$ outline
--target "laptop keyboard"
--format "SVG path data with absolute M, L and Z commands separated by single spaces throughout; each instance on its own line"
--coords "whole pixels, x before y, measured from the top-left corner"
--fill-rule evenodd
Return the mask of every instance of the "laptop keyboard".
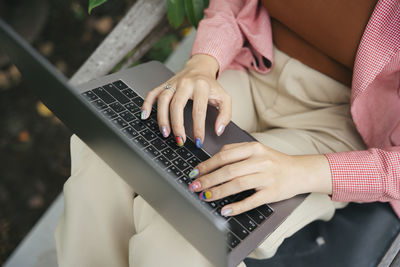
M 204 151 L 197 148 L 192 140 L 188 138 L 183 147 L 178 147 L 173 137 L 164 138 L 158 128 L 156 110 L 154 106 L 150 116 L 147 120 L 141 120 L 140 115 L 143 99 L 139 96 L 121 80 L 82 93 L 85 99 L 94 106 L 134 143 L 150 156 L 154 162 L 163 168 L 175 181 L 183 186 L 188 190 L 188 186 L 192 181 L 187 174 L 200 162 L 206 160 L 211 157 Z M 228 204 L 244 199 L 252 194 L 255 190 L 248 190 L 217 201 L 207 202 L 201 201 L 203 205 L 207 205 L 211 208 L 214 215 L 224 218 L 228 223 L 228 228 L 227 243 L 230 250 L 234 248 L 270 216 L 274 212 L 268 205 L 264 205 L 252 210 L 233 217 L 224 217 L 220 215 L 222 207 Z

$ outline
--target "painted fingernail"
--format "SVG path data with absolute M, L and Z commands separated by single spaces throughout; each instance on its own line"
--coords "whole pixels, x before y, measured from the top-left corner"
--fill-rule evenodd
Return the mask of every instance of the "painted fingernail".
M 222 209 L 221 211 L 221 215 L 226 217 L 227 216 L 231 214 L 233 210 L 230 208 L 225 208 L 227 209 Z
M 147 114 L 146 110 L 142 110 L 141 114 L 141 118 L 142 120 L 146 119 L 146 114 Z
M 190 172 L 188 176 L 190 176 L 188 177 L 192 179 L 198 176 L 199 172 L 200 171 L 196 168 L 197 169 L 194 169 Z
M 200 149 L 202 148 L 202 143 L 200 138 L 196 138 L 195 141 L 196 147 Z
M 179 147 L 182 147 L 184 145 L 183 138 L 179 136 L 176 136 L 176 142 Z
M 217 130 L 217 134 L 218 136 L 222 135 L 223 131 L 224 132 L 225 127 L 222 123 L 218 128 Z
M 200 198 L 200 199 L 204 200 L 209 199 L 212 197 L 212 193 L 209 191 L 205 191 L 201 192 L 199 196 Z
M 162 126 L 161 128 L 161 132 L 164 138 L 167 138 L 169 135 L 169 133 L 166 126 Z
M 192 192 L 194 192 L 201 188 L 201 185 L 199 181 L 196 181 L 192 183 L 189 185 L 189 190 Z

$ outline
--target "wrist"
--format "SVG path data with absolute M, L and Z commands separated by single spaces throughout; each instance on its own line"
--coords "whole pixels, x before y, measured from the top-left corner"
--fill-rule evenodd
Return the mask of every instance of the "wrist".
M 187 62 L 186 61 L 185 68 L 194 69 L 198 72 L 202 73 L 203 74 L 208 75 L 214 78 L 216 77 L 217 73 L 219 70 L 219 64 L 217 60 L 213 57 L 209 55 L 203 54 L 195 54 L 197 55 L 193 55 Z
M 313 192 L 329 194 L 332 194 L 332 180 L 329 162 L 324 155 L 304 155 L 300 156 L 294 156 L 299 165 L 300 178 L 304 181 L 304 193 Z

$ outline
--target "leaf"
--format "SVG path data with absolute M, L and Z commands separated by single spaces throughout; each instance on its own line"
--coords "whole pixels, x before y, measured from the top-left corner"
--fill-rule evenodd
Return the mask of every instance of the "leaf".
M 184 19 L 185 12 L 184 11 L 184 0 L 167 0 L 167 16 L 170 24 L 173 28 L 177 29 L 182 23 Z
M 89 0 L 89 4 L 88 11 L 89 15 L 91 12 L 93 8 L 94 10 L 94 8 L 99 6 L 106 2 L 108 0 Z
M 204 0 L 184 0 L 185 5 L 185 9 L 187 17 L 189 21 L 193 26 L 197 28 L 199 21 L 203 18 L 204 14 Z

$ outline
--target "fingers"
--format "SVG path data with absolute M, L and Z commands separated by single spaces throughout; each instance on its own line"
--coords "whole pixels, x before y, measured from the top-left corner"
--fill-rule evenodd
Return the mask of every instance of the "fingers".
M 161 92 L 164 90 L 164 84 L 161 85 L 155 88 L 147 93 L 142 106 L 141 111 L 141 119 L 147 119 L 150 115 L 152 108 L 153 105 L 156 100 Z
M 178 87 L 184 87 L 186 90 L 176 90 L 176 91 L 170 103 L 170 114 L 171 120 L 172 130 L 175 136 L 176 140 L 178 146 L 183 146 L 186 140 L 186 136 L 184 128 L 184 108 L 189 98 L 193 91 L 193 86 L 189 83 L 181 83 Z
M 157 119 L 160 130 L 164 138 L 167 138 L 171 132 L 169 120 L 169 108 L 172 97 L 173 99 L 174 92 L 171 90 L 163 90 L 160 94 L 158 98 L 157 105 Z
M 250 175 L 262 171 L 258 160 L 254 159 L 249 159 L 242 161 L 236 163 L 230 164 L 211 173 L 204 175 L 197 179 L 189 186 L 189 190 L 197 192 L 204 190 L 208 190 L 213 187 L 245 175 Z
M 250 210 L 260 206 L 269 202 L 267 200 L 263 191 L 259 191 L 257 192 L 256 192 L 252 195 L 240 201 L 224 206 L 221 210 L 221 215 L 226 216 L 233 216 Z
M 198 148 L 201 148 L 204 141 L 205 124 L 207 108 L 208 103 L 209 87 L 207 83 L 198 81 L 193 94 L 193 108 L 192 112 L 193 122 L 193 132 L 195 140 L 195 143 Z
M 220 136 L 224 132 L 226 125 L 228 125 L 231 119 L 232 113 L 232 103 L 231 96 L 227 94 L 226 94 L 221 102 L 218 107 L 219 111 L 215 124 L 215 130 L 217 135 Z
M 253 152 L 248 142 L 242 143 L 232 144 L 225 146 L 217 153 L 209 159 L 197 165 L 195 169 L 197 168 L 198 174 L 204 175 L 214 170 L 223 166 L 243 160 L 247 159 L 251 156 Z M 193 178 L 195 177 L 190 177 Z
M 260 173 L 251 174 L 238 177 L 230 181 L 215 187 L 209 188 L 204 191 L 200 194 L 200 198 L 207 201 L 212 201 L 227 197 L 247 190 L 252 189 L 258 188 L 264 185 L 269 180 L 260 178 Z M 202 197 L 204 196 L 209 196 L 206 198 Z

